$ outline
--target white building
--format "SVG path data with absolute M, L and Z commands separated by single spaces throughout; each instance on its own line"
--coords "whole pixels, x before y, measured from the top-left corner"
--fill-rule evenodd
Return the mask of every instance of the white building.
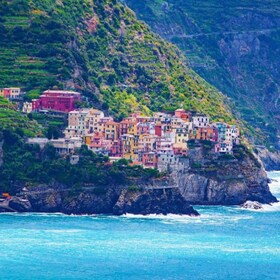
M 23 103 L 22 112 L 28 114 L 32 112 L 32 102 L 25 102 Z
M 239 144 L 240 140 L 239 129 L 234 125 L 228 125 L 226 129 L 225 138 L 226 142 L 231 142 L 237 144 Z
M 161 172 L 169 171 L 173 171 L 177 167 L 179 158 L 173 153 L 173 151 L 171 152 L 158 152 L 158 170 Z
M 53 145 L 58 153 L 62 155 L 67 154 L 73 154 L 77 149 L 81 148 L 82 144 L 82 138 L 78 137 L 74 137 L 70 139 L 61 138 L 59 139 L 54 139 L 50 140 L 50 141 Z
M 194 127 L 207 127 L 209 125 L 210 121 L 209 117 L 205 115 L 197 115 L 192 117 L 192 122 Z
M 217 143 L 215 146 L 215 151 L 216 153 L 227 154 L 232 154 L 233 152 L 233 143 L 231 142 L 223 141 L 225 142 Z

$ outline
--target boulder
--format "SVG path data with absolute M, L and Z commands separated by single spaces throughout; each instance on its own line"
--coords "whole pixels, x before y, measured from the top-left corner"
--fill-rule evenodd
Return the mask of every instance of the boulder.
M 263 209 L 263 208 L 262 204 L 256 201 L 246 201 L 245 203 L 241 205 L 242 208 L 247 209 L 258 210 Z

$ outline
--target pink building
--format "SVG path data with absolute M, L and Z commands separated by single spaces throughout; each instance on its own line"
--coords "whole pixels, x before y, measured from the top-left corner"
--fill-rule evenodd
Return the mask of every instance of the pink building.
M 158 161 L 158 157 L 156 152 L 150 152 L 146 153 L 143 153 L 142 156 L 142 163 L 145 167 L 150 168 L 157 168 Z
M 190 122 L 191 120 L 191 113 L 189 112 L 187 112 L 183 109 L 177 109 L 175 112 L 175 117 L 180 118 L 186 121 Z
M 187 145 L 186 145 L 179 143 L 180 144 L 176 143 L 174 144 L 173 145 L 173 151 L 175 155 L 183 156 L 187 156 L 188 154 L 188 152 Z
M 49 90 L 45 91 L 44 91 L 42 95 L 37 99 L 32 100 L 32 110 L 50 110 L 62 112 L 69 112 L 74 110 L 75 108 L 75 102 L 81 100 L 81 94 L 77 92 L 71 91 Z
M 137 134 L 140 135 L 146 134 L 150 134 L 151 126 L 151 124 L 149 123 L 144 123 L 146 122 L 142 123 L 141 122 L 137 124 Z

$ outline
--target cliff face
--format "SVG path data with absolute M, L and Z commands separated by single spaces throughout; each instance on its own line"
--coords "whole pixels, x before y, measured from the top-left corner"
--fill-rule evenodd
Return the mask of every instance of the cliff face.
M 120 215 L 125 213 L 142 214 L 148 214 L 152 213 L 157 214 L 168 214 L 172 213 L 177 214 L 186 214 L 195 216 L 199 213 L 189 206 L 189 205 L 181 194 L 179 189 L 173 189 L 161 189 L 149 190 L 143 193 L 139 192 L 128 192 L 126 189 L 122 192 L 114 208 L 114 214 Z
M 48 213 L 59 212 L 67 214 L 107 214 L 120 215 L 128 213 L 145 215 L 150 214 L 181 214 L 197 216 L 198 212 L 193 209 L 181 194 L 178 188 L 171 187 L 166 189 L 165 182 L 159 190 L 160 182 L 156 189 L 147 189 L 147 184 L 143 190 L 141 187 L 132 188 L 122 187 L 117 188 L 112 186 L 106 189 L 95 188 L 84 190 L 75 191 L 67 189 L 60 185 L 40 186 L 36 189 L 18 196 L 15 196 L 8 202 L 0 204 L 0 211 L 9 212 L 46 212 Z
M 237 108 L 237 113 L 260 132 L 252 134 L 252 141 L 263 144 L 269 142 L 278 147 L 277 133 L 280 129 L 279 114 L 280 63 L 278 58 L 280 53 L 279 42 L 279 26 L 280 20 L 279 5 L 278 1 L 235 1 L 229 0 L 225 3 L 217 0 L 201 0 L 198 5 L 196 0 L 183 1 L 173 0 L 161 0 L 157 1 L 149 0 L 124 0 L 135 11 L 138 17 L 150 25 L 153 31 L 177 45 L 185 54 L 190 64 L 200 75 L 213 84 L 220 90 L 234 100 Z
M 270 193 L 267 176 L 261 164 L 254 155 L 241 145 L 234 148 L 234 157 L 229 155 L 220 157 L 209 152 L 209 142 L 206 146 L 198 144 L 190 149 L 188 158 L 182 158 L 177 166 L 172 172 L 171 176 L 158 179 L 154 179 L 144 182 L 140 180 L 131 186 L 115 186 L 99 187 L 69 188 L 64 185 L 54 183 L 47 185 L 39 185 L 28 191 L 22 191 L 20 195 L 14 196 L 11 200 L 0 204 L 0 211 L 37 212 L 60 212 L 68 214 L 106 214 L 121 215 L 126 213 L 139 214 L 176 214 L 199 215 L 190 205 L 239 205 L 244 203 L 248 200 L 264 203 L 277 202 L 276 198 Z M 16 189 L 24 189 L 22 185 Z
M 280 152 L 271 152 L 269 151 L 265 148 L 258 148 L 258 155 L 264 166 L 267 171 L 280 170 Z
M 4 142 L 0 140 L 0 168 L 2 166 L 3 162 L 3 144 Z
M 236 156 L 239 152 L 239 158 L 232 159 L 228 158 L 212 159 L 213 160 L 206 159 L 202 165 L 195 165 L 196 155 L 201 155 L 202 148 L 198 148 L 197 151 L 193 151 L 194 157 L 189 161 L 185 161 L 180 169 L 173 173 L 182 194 L 187 201 L 194 205 L 198 204 L 205 205 L 240 205 L 248 200 L 257 201 L 263 203 L 271 203 L 277 201 L 275 197 L 270 193 L 269 189 L 267 176 L 261 164 L 253 155 L 241 148 L 235 150 Z

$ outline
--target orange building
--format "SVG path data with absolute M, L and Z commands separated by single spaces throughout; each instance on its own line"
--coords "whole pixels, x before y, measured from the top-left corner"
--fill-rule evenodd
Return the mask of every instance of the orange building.
M 200 140 L 204 140 L 215 141 L 215 143 L 218 139 L 218 129 L 214 127 L 198 127 L 197 129 L 196 127 L 191 135 L 191 139 Z
M 158 157 L 156 152 L 150 152 L 146 153 L 143 153 L 142 156 L 142 163 L 145 167 L 150 168 L 157 168 L 158 161 Z

